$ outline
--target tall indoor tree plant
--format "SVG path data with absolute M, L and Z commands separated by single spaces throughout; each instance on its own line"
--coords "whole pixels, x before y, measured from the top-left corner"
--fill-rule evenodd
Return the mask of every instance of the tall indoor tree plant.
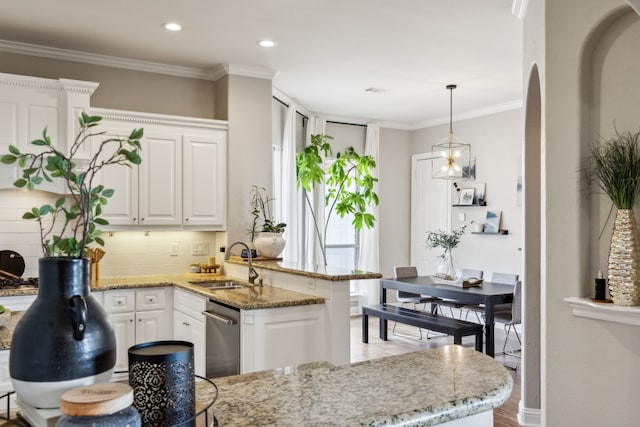
M 306 202 L 312 217 L 314 230 L 323 258 L 324 264 L 327 265 L 326 247 L 327 229 L 331 216 L 335 211 L 341 218 L 348 214 L 354 215 L 352 223 L 356 230 L 360 231 L 362 227 L 373 228 L 376 218 L 367 211 L 368 207 L 379 203 L 378 197 L 374 190 L 374 183 L 379 180 L 372 176 L 370 170 L 376 167 L 376 160 L 370 155 L 360 156 L 353 147 L 348 147 L 344 151 L 333 154 L 330 142 L 333 136 L 322 134 L 311 135 L 311 144 L 296 155 L 296 180 L 298 189 L 303 188 Z M 324 218 L 319 218 L 309 196 L 313 190 L 323 184 L 325 191 L 324 198 L 325 206 L 329 208 Z
M 12 339 L 10 357 L 10 375 L 18 396 L 24 402 L 39 408 L 58 408 L 60 395 L 67 389 L 80 385 L 109 380 L 116 360 L 116 344 L 113 330 L 105 312 L 90 294 L 89 281 L 89 259 L 85 257 L 90 243 L 103 244 L 98 227 L 109 223 L 101 217 L 102 207 L 114 192 L 95 182 L 102 168 L 113 165 L 130 166 L 140 164 L 140 140 L 144 134 L 142 129 L 133 130 L 127 138 L 103 137 L 104 133 L 94 129 L 102 118 L 82 113 L 78 120 L 80 130 L 76 138 L 66 150 L 57 149 L 45 129 L 41 138 L 30 143 L 37 148 L 36 153 L 24 153 L 14 146 L 0 160 L 6 164 L 18 164 L 23 174 L 13 185 L 32 191 L 45 181 L 61 180 L 64 184 L 66 195 L 58 198 L 55 203 L 33 208 L 22 216 L 39 224 L 43 257 L 39 261 L 39 281 L 38 296 L 15 327 Z M 92 144 L 92 158 L 78 160 L 78 153 L 85 144 Z
M 640 132 L 634 133 L 629 132 L 619 133 L 616 129 L 616 135 L 609 139 L 603 139 L 597 144 L 593 144 L 591 150 L 591 164 L 589 168 L 590 183 L 596 183 L 608 196 L 616 208 L 616 213 L 610 245 L 608 259 L 608 273 L 610 297 L 615 305 L 631 306 L 640 305 L 640 250 L 637 225 L 633 209 L 640 195 L 640 148 L 638 144 L 640 139 Z

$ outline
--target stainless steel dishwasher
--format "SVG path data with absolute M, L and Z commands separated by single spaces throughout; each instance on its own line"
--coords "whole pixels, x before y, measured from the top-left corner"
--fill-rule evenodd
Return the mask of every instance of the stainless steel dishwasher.
M 209 300 L 204 313 L 206 320 L 206 378 L 214 378 L 238 374 L 240 373 L 240 313 L 239 309 Z

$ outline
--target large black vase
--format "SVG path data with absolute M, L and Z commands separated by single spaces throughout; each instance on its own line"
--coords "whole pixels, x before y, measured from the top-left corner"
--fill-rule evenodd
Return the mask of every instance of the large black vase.
M 60 404 L 60 396 L 66 391 L 77 386 L 109 381 L 116 361 L 116 343 L 113 329 L 106 313 L 90 294 L 89 281 L 89 259 L 43 258 L 39 260 L 39 285 L 38 296 L 15 327 L 11 345 L 9 366 L 11 379 L 19 399 L 28 404 L 38 408 L 57 408 Z

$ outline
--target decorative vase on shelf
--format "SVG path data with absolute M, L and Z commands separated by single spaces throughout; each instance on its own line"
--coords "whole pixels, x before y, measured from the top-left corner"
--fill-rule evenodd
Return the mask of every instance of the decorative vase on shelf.
M 608 274 L 610 295 L 614 305 L 627 306 L 633 306 L 640 305 L 640 259 L 638 231 L 633 209 L 617 209 L 610 246 L 608 261 Z
M 454 265 L 451 249 L 446 249 L 444 253 L 439 257 L 440 260 L 437 269 L 436 277 L 447 280 L 455 280 L 457 277 L 456 271 Z
M 109 381 L 116 361 L 116 344 L 114 332 L 106 313 L 89 292 L 89 258 L 41 258 L 39 262 L 39 285 L 36 299 L 16 325 L 12 338 L 9 366 L 10 376 L 18 398 L 24 402 L 37 408 L 56 408 L 60 406 L 60 397 L 66 391 L 75 387 Z
M 282 233 L 268 232 L 260 232 L 254 241 L 254 244 L 259 256 L 270 258 L 275 258 L 279 256 L 284 249 L 286 241 L 282 236 Z

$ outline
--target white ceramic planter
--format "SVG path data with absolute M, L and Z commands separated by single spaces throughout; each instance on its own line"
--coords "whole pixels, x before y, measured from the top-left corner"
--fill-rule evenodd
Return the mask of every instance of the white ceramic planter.
M 263 257 L 274 258 L 278 257 L 283 250 L 286 242 L 281 233 L 260 232 L 253 243 L 259 255 Z
M 472 223 L 473 231 L 473 232 L 480 233 L 484 231 L 484 223 L 474 223 L 473 225 Z

